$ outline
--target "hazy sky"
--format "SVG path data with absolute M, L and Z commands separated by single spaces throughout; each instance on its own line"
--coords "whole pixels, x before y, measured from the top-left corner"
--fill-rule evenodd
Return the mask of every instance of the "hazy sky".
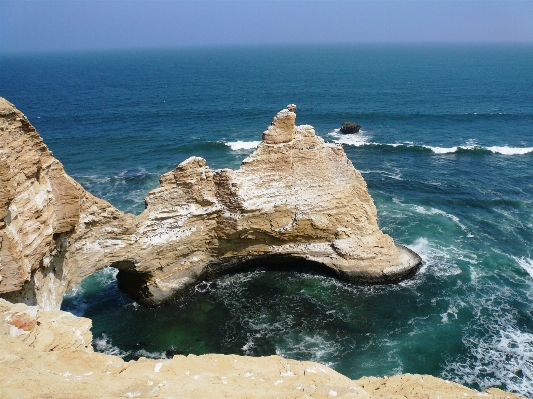
M 167 1 L 116 0 L 112 1 L 54 1 L 0 0 L 0 52 L 153 47 L 164 47 L 231 44 L 401 42 L 533 42 L 533 1 L 475 1 L 471 0 L 395 1 L 316 1 L 306 0 L 260 1 L 252 0 L 230 1 L 221 0 Z

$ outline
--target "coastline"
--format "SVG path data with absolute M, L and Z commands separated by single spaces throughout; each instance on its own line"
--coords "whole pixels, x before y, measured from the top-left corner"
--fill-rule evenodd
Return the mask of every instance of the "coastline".
M 396 270 L 393 269 L 392 271 L 394 272 Z M 65 237 L 60 237 L 61 239 Z M 57 243 L 60 244 L 60 242 Z M 61 241 L 60 239 L 59 241 Z

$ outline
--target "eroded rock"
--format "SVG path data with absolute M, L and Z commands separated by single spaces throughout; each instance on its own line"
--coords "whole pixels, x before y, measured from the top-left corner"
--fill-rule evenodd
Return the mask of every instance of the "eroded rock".
M 0 103 L 1 129 L 0 178 L 3 183 L 0 212 L 4 219 L 0 227 L 2 274 L 0 294 L 13 301 L 20 301 L 50 309 L 58 309 L 65 292 L 99 269 L 110 265 L 119 269 L 118 280 L 122 287 L 138 300 L 148 305 L 157 305 L 202 279 L 209 278 L 242 267 L 244 262 L 277 257 L 278 262 L 302 259 L 318 263 L 333 270 L 340 277 L 354 282 L 373 283 L 391 282 L 412 275 L 420 263 L 418 255 L 397 244 L 378 228 L 376 210 L 361 174 L 355 170 L 340 145 L 328 143 L 316 135 L 312 125 L 295 126 L 294 104 L 279 112 L 263 135 L 263 140 L 254 153 L 244 160 L 239 170 L 211 170 L 203 158 L 191 157 L 160 177 L 160 186 L 146 195 L 146 210 L 138 216 L 124 214 L 106 202 L 91 195 L 65 173 L 61 164 L 52 155 L 27 119 L 3 98 Z
M 64 293 L 113 259 L 114 248 L 118 245 L 123 233 L 128 230 L 133 220 L 133 215 L 125 215 L 106 202 L 93 196 L 65 173 L 62 164 L 53 156 L 26 117 L 4 98 L 0 99 L 0 296 L 15 302 L 22 302 L 48 309 L 59 309 Z M 86 255 L 76 249 L 77 239 L 92 239 L 92 245 L 108 253 L 99 255 L 92 253 L 96 258 L 87 259 Z M 77 262 L 70 268 L 68 258 L 75 253 Z M 85 259 L 90 263 L 79 268 L 79 262 Z

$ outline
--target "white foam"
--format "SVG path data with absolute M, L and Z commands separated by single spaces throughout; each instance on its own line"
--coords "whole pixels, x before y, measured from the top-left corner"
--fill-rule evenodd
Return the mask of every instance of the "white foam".
M 453 260 L 453 256 L 460 252 L 466 252 L 463 250 L 459 250 L 453 247 L 442 247 L 435 243 L 431 243 L 426 237 L 420 237 L 412 244 L 406 246 L 422 257 L 423 263 L 420 273 L 424 273 L 429 270 L 432 274 L 438 277 L 446 277 L 461 274 L 461 269 Z M 465 257 L 468 253 L 463 253 Z
M 488 150 L 494 153 L 496 153 L 504 155 L 523 155 L 529 153 L 533 153 L 533 147 L 526 147 L 522 148 L 520 147 L 498 146 L 494 146 L 490 147 L 487 147 Z
M 508 155 L 522 155 L 530 153 L 533 153 L 533 147 L 520 147 L 498 146 L 492 146 L 486 147 L 478 145 L 474 140 L 468 140 L 466 145 L 455 146 L 451 147 L 445 147 L 431 146 L 423 145 L 423 147 L 430 149 L 437 154 L 444 154 L 455 153 L 460 149 L 467 150 L 482 149 L 490 151 L 495 154 Z
M 119 270 L 113 267 L 106 267 L 98 272 L 93 274 L 94 275 L 99 283 L 103 286 L 105 286 L 115 281 Z
M 151 352 L 147 351 L 144 349 L 140 349 L 134 352 L 136 356 L 154 359 L 167 359 L 166 353 L 164 351 L 162 352 Z
M 369 138 L 362 129 L 358 134 L 345 134 L 339 133 L 341 129 L 335 129 L 334 131 L 328 134 L 328 136 L 333 137 L 333 141 L 336 143 L 344 144 L 358 147 L 370 144 Z
M 533 259 L 531 259 L 524 257 L 519 258 L 513 256 L 513 258 L 533 279 Z
M 255 347 L 255 343 L 254 343 L 253 339 L 258 337 L 261 335 L 255 334 L 250 337 L 249 335 L 247 342 L 243 346 L 241 349 L 244 353 L 246 355 L 253 355 L 252 349 Z
M 118 173 L 117 177 L 134 177 L 150 175 L 151 173 L 146 170 L 147 169 L 140 167 L 142 168 L 127 169 L 122 171 Z
M 212 281 L 202 281 L 196 285 L 195 288 L 195 292 L 203 293 L 212 292 L 214 286 Z
M 98 175 L 90 175 L 72 174 L 72 176 L 76 178 L 78 180 L 90 185 L 93 183 L 100 184 L 104 183 L 108 183 L 111 179 L 110 177 L 106 177 Z
M 395 167 L 395 172 L 393 172 L 382 170 L 361 170 L 359 171 L 363 174 L 376 173 L 388 178 L 391 178 L 397 180 L 403 180 L 402 175 L 400 169 L 396 168 Z
M 466 144 L 458 146 L 446 147 L 433 146 L 421 145 L 425 148 L 429 149 L 433 152 L 437 154 L 445 154 L 454 153 L 458 151 L 460 149 L 473 150 L 471 149 L 481 148 L 474 139 L 470 139 L 466 141 Z
M 65 299 L 70 299 L 79 298 L 83 296 L 85 292 L 84 288 L 83 288 L 82 284 L 79 284 L 69 291 L 66 292 L 64 296 Z
M 455 319 L 459 318 L 458 317 L 458 310 L 455 306 L 451 304 L 446 312 L 441 314 L 441 320 L 444 325 L 450 321 L 449 316 L 451 316 Z
M 101 336 L 102 337 L 93 339 L 93 344 L 96 351 L 110 355 L 118 356 L 123 358 L 131 352 L 122 351 L 122 350 L 116 346 L 112 345 L 111 341 L 104 332 Z
M 417 205 L 413 205 L 412 208 L 414 210 L 418 213 L 423 214 L 431 215 L 436 214 L 444 216 L 450 219 L 460 227 L 463 231 L 468 232 L 468 230 L 466 226 L 461 223 L 459 218 L 453 215 L 439 209 L 435 208 L 431 208 L 427 209 L 421 206 Z
M 450 219 L 465 232 L 468 233 L 467 237 L 474 237 L 469 230 L 465 225 L 461 223 L 460 219 L 456 216 L 439 209 L 430 207 L 427 208 L 420 205 L 410 204 L 406 204 L 396 197 L 391 200 L 395 203 L 403 207 L 408 207 L 417 213 L 425 215 L 441 215 L 445 217 Z
M 225 142 L 224 144 L 230 147 L 233 151 L 244 150 L 248 150 L 253 149 L 258 147 L 261 142 L 262 141 L 244 141 L 238 140 L 234 142 Z
M 427 146 L 423 146 L 423 147 L 431 149 L 434 153 L 438 154 L 442 154 L 455 153 L 458 149 L 459 148 L 458 146 L 450 147 L 439 147 Z
M 333 142 L 356 146 L 373 145 L 378 145 L 387 146 L 395 148 L 400 146 L 404 146 L 408 148 L 413 147 L 421 147 L 429 149 L 436 154 L 450 154 L 455 153 L 459 150 L 474 150 L 478 149 L 483 150 L 487 150 L 495 154 L 508 155 L 522 155 L 530 153 L 533 153 L 533 147 L 510 147 L 506 145 L 504 146 L 489 146 L 487 147 L 479 145 L 476 140 L 472 139 L 467 140 L 465 144 L 448 147 L 433 146 L 421 144 L 416 144 L 412 142 L 394 143 L 380 143 L 370 142 L 368 136 L 364 134 L 364 131 L 360 131 L 360 134 L 349 134 L 347 135 L 339 133 L 339 128 L 328 134 L 328 135 L 334 138 Z
M 518 393 L 525 397 L 532 397 L 533 393 L 533 345 L 533 334 L 521 331 L 515 327 L 507 324 L 509 320 L 500 320 L 498 325 L 494 326 L 495 332 L 482 339 L 465 336 L 462 341 L 468 350 L 470 356 L 462 361 L 450 362 L 447 365 L 442 377 L 453 380 L 462 384 L 478 384 L 481 390 L 494 386 L 499 386 L 503 381 L 505 385 L 504 390 Z
M 318 334 L 311 336 L 300 334 L 298 334 L 296 338 L 285 344 L 283 348 L 276 346 L 276 355 L 287 358 L 294 358 L 299 357 L 311 361 L 325 365 L 329 367 L 334 366 L 334 363 L 327 360 L 339 358 L 341 349 L 341 345 Z

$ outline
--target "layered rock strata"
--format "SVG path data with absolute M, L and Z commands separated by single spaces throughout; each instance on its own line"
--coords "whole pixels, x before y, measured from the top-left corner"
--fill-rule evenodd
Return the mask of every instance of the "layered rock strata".
M 126 397 L 199 398 L 330 398 L 334 397 L 371 399 L 378 398 L 412 398 L 471 399 L 483 397 L 489 399 L 519 399 L 518 396 L 495 389 L 480 393 L 455 383 L 425 375 L 401 375 L 388 378 L 364 378 L 354 381 L 321 364 L 289 360 L 276 356 L 256 358 L 231 355 L 175 356 L 171 359 L 161 359 L 157 360 L 141 358 L 137 361 L 124 362 L 121 358 L 93 352 L 91 348 L 90 320 L 76 317 L 66 312 L 45 310 L 20 304 L 15 305 L 0 299 L 0 397 L 5 398 L 120 398 Z
M 0 295 L 12 301 L 38 305 L 47 309 L 59 309 L 64 293 L 96 271 L 100 267 L 92 262 L 78 266 L 85 255 L 76 251 L 76 243 L 78 239 L 91 240 L 107 253 L 98 256 L 106 259 L 103 263 L 113 259 L 114 246 L 121 245 L 119 237 L 127 237 L 134 216 L 124 214 L 105 201 L 93 196 L 64 172 L 62 164 L 53 156 L 26 117 L 5 99 L 0 98 Z M 73 257 L 76 262 L 68 262 Z
M 361 174 L 355 170 L 340 145 L 325 143 L 309 125 L 295 126 L 295 105 L 291 105 L 277 114 L 256 151 L 243 161 L 239 170 L 211 170 L 203 158 L 191 157 L 160 178 L 160 186 L 145 196 L 146 210 L 137 217 L 122 213 L 108 203 L 91 195 L 65 173 L 59 161 L 54 158 L 25 116 L 6 100 L 0 98 L 0 184 L 0 239 L 1 269 L 0 294 L 13 301 L 20 301 L 50 309 L 58 309 L 65 292 L 99 269 L 109 266 L 119 268 L 118 281 L 134 297 L 145 304 L 156 305 L 197 282 L 265 259 L 282 264 L 301 259 L 332 269 L 339 277 L 355 282 L 378 283 L 395 281 L 414 273 L 421 261 L 417 254 L 397 244 L 378 228 L 376 210 Z

